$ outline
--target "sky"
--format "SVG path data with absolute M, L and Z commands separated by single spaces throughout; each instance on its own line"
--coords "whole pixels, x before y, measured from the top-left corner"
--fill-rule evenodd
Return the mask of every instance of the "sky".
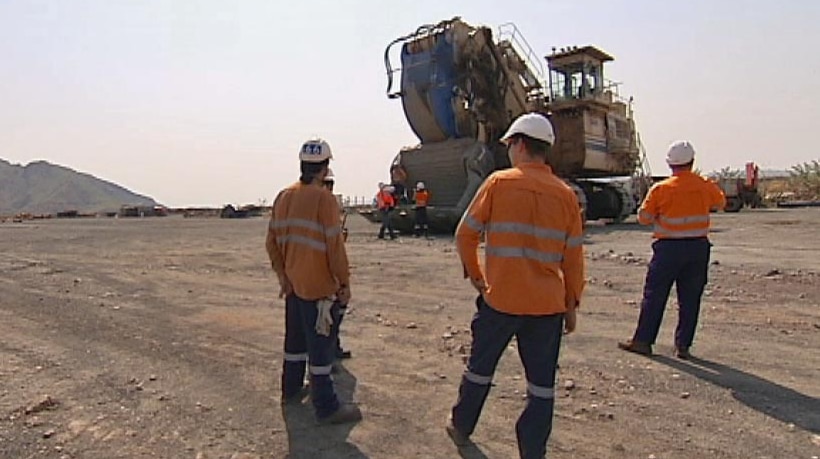
M 319 135 L 332 145 L 338 193 L 371 198 L 400 147 L 418 144 L 405 119 L 400 101 L 387 99 L 383 52 L 389 42 L 424 25 L 459 15 L 470 24 L 492 27 L 514 22 L 539 57 L 547 55 L 553 47 L 595 45 L 615 56 L 605 76 L 621 83 L 621 95 L 633 95 L 636 122 L 654 174 L 666 173 L 664 150 L 673 140 L 689 139 L 697 150 L 697 166 L 703 171 L 742 167 L 746 161 L 755 161 L 764 169 L 782 169 L 820 157 L 815 136 L 820 120 L 820 26 L 820 2 L 805 0 L 760 1 L 748 0 L 665 2 L 648 0 L 450 1 L 304 0 L 300 1 L 250 0 L 0 0 L 0 158 L 19 165 L 41 159 L 97 176 L 174 207 L 271 202 L 279 190 L 298 179 L 298 150 L 304 140 Z

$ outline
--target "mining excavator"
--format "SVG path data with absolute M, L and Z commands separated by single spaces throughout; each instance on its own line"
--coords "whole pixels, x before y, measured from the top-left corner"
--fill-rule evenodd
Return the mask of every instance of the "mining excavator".
M 586 220 L 608 219 L 620 222 L 633 212 L 648 188 L 648 181 L 636 180 L 646 163 L 632 117 L 631 101 L 625 101 L 618 95 L 618 86 L 604 78 L 604 63 L 614 60 L 610 55 L 592 46 L 555 49 L 546 58 L 548 72 L 514 25 L 506 24 L 500 27 L 497 40 L 488 26 L 473 27 L 457 17 L 436 24 L 419 27 L 416 31 L 393 41 L 385 48 L 384 59 L 388 77 L 387 96 L 401 101 L 406 119 L 421 144 L 401 149 L 390 166 L 391 180 L 401 192 L 397 213 L 392 219 L 397 230 L 410 231 L 413 224 L 412 187 L 421 180 L 431 194 L 428 209 L 431 231 L 452 232 L 484 179 L 494 171 L 510 167 L 505 147 L 498 141 L 514 118 L 523 113 L 538 112 L 548 116 L 556 130 L 556 141 L 547 157 L 554 171 L 576 191 Z M 379 214 L 370 208 L 359 212 L 371 221 L 379 221 Z M 400 67 L 394 65 L 394 46 L 399 46 Z

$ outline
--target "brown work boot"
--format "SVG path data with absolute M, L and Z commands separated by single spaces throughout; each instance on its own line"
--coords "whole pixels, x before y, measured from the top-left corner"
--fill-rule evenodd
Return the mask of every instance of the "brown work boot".
M 683 360 L 688 360 L 692 358 L 692 356 L 689 351 L 689 347 L 676 347 L 675 352 L 675 356 L 680 359 Z
M 321 418 L 316 418 L 319 425 L 334 425 L 350 423 L 354 423 L 362 420 L 362 414 L 360 410 L 357 406 L 350 404 L 341 404 L 335 412 L 328 416 Z
M 652 348 L 650 344 L 638 342 L 633 340 L 629 340 L 627 341 L 618 343 L 619 348 L 626 351 L 635 353 L 646 356 L 652 356 Z
M 459 447 L 463 447 L 471 445 L 472 441 L 470 440 L 469 436 L 459 431 L 454 425 L 452 421 L 452 416 L 449 416 L 447 422 L 445 426 L 445 430 L 452 440 L 455 445 Z

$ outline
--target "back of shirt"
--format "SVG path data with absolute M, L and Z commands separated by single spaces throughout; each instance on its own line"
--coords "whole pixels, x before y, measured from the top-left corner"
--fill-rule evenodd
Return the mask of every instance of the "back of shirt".
M 654 237 L 661 239 L 685 239 L 707 237 L 710 224 L 710 211 L 721 209 L 725 206 L 725 199 L 723 193 L 717 185 L 690 171 L 680 171 L 671 177 L 653 186 L 643 203 L 639 211 L 638 217 L 641 224 L 654 224 Z
M 484 297 L 492 307 L 503 312 L 525 315 L 547 315 L 565 312 L 567 304 L 580 300 L 584 281 L 583 277 L 582 226 L 577 198 L 571 189 L 551 172 L 550 168 L 543 164 L 531 163 L 494 173 L 485 181 L 462 220 L 457 231 L 457 243 L 467 274 L 477 280 L 482 276 L 476 252 L 476 247 L 481 233 L 486 233 L 486 282 L 489 287 Z
M 341 285 L 349 285 L 349 270 L 340 221 L 340 211 L 336 200 L 328 190 L 318 186 L 296 183 L 282 191 L 275 200 L 266 242 L 266 246 L 273 268 L 277 273 L 286 275 L 292 284 L 296 295 L 304 300 L 313 300 L 333 296 Z

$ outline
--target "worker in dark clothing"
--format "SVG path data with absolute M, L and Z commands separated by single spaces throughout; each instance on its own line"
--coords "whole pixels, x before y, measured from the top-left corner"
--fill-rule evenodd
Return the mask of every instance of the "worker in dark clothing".
M 340 327 L 347 311 L 348 304 L 337 301 L 337 315 L 334 317 L 333 334 L 336 338 L 336 344 L 335 355 L 336 359 L 346 359 L 352 356 L 351 352 L 343 349 L 340 338 Z M 331 169 L 328 168 L 328 171 L 323 180 L 323 186 L 333 194 L 335 184 L 335 177 Z M 341 208 L 342 216 L 342 233 L 343 241 L 347 242 L 348 231 L 345 225 L 345 211 Z
M 654 226 L 653 256 L 648 268 L 637 328 L 632 339 L 618 344 L 621 349 L 644 355 L 650 355 L 658 334 L 669 294 L 673 283 L 677 286 L 679 309 L 678 325 L 675 334 L 675 355 L 682 359 L 689 359 L 698 319 L 702 294 L 707 280 L 711 244 L 708 238 L 710 223 L 710 211 L 725 207 L 724 195 L 717 185 L 692 172 L 695 153 L 690 142 L 681 141 L 672 144 L 668 151 L 666 160 L 672 171 L 672 176 L 651 188 L 639 211 L 638 217 L 641 224 Z
M 387 229 L 391 240 L 397 239 L 392 224 L 392 212 L 396 205 L 396 201 L 393 192 L 393 187 L 379 182 L 379 191 L 376 196 L 376 204 L 381 216 L 381 226 L 378 235 L 378 239 L 384 239 L 385 230 Z
M 430 193 L 426 188 L 424 182 L 417 182 L 414 198 L 415 200 L 415 236 L 419 237 L 423 234 L 425 238 L 429 237 L 428 230 L 429 223 L 427 209 L 430 197 Z
M 550 122 L 541 114 L 531 113 L 516 118 L 502 140 L 507 146 L 512 168 L 493 173 L 484 181 L 456 230 L 456 242 L 465 273 L 478 293 L 477 310 L 471 324 L 472 342 L 469 360 L 460 384 L 458 397 L 445 430 L 459 447 L 468 445 L 491 387 L 496 364 L 514 335 L 527 378 L 527 404 L 515 425 L 520 457 L 526 459 L 543 459 L 546 454 L 546 444 L 551 432 L 554 407 L 554 384 L 562 332 L 573 332 L 576 324 L 576 312 L 584 285 L 583 238 L 580 210 L 576 196 L 570 187 L 554 174 L 545 160 L 555 138 Z M 478 247 L 483 234 L 485 241 L 485 269 L 479 264 Z

